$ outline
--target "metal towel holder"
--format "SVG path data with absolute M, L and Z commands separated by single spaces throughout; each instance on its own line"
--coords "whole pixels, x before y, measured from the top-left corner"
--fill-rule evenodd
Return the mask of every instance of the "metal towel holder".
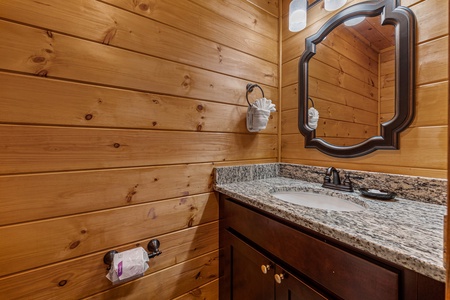
M 251 105 L 248 99 L 248 94 L 252 92 L 255 87 L 259 88 L 262 94 L 262 98 L 264 98 L 264 94 L 263 90 L 258 84 L 254 84 L 248 83 L 246 87 L 246 99 L 247 101 L 249 106 L 251 106 Z

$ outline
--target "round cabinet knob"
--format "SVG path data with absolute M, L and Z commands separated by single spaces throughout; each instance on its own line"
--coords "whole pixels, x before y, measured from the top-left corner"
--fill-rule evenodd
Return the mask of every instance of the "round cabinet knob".
M 274 275 L 275 281 L 279 284 L 281 284 L 282 280 L 285 278 L 285 274 L 281 273 L 282 274 L 276 274 Z
M 267 274 L 267 272 L 271 269 L 271 265 L 267 264 L 269 265 L 261 265 L 261 270 L 263 274 Z

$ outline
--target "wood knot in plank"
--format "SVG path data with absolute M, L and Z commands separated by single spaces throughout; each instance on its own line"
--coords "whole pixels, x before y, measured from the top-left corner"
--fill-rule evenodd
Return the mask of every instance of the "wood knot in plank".
M 109 45 L 112 40 L 115 36 L 117 32 L 117 28 L 112 28 L 107 31 L 103 40 L 102 43 L 105 44 Z
M 198 106 L 197 104 L 197 108 L 196 106 L 197 111 L 201 112 L 204 108 L 204 106 L 200 104 Z
M 72 242 L 69 246 L 70 249 L 74 249 L 78 247 L 79 246 L 81 242 L 78 240 L 79 241 Z
M 194 221 L 195 217 L 193 215 L 188 221 L 188 227 L 192 227 L 194 225 Z
M 188 89 L 190 87 L 191 83 L 191 79 L 189 75 L 185 75 L 184 78 L 184 79 L 182 83 L 182 87 L 186 89 Z
M 147 11 L 149 8 L 148 4 L 144 3 L 140 3 L 138 7 L 139 7 L 139 9 L 143 11 Z
M 61 280 L 60 282 L 59 280 L 58 286 L 62 287 L 66 285 L 68 281 L 66 280 Z
M 195 277 L 196 280 L 201 279 L 201 272 L 198 272 Z
M 147 214 L 147 217 L 152 219 L 156 219 L 157 217 L 156 212 L 154 207 L 153 207 L 151 208 L 150 208 Z
M 46 58 L 42 56 L 34 56 L 33 58 L 32 56 L 32 61 L 35 63 L 42 63 L 46 61 Z
M 197 298 L 201 297 L 202 293 L 201 289 L 199 288 L 197 288 L 195 289 L 190 292 L 189 292 L 193 297 Z
M 45 70 L 41 70 L 35 74 L 38 76 L 43 77 L 47 77 L 48 73 L 48 71 L 44 69 Z
M 135 186 L 130 189 L 126 197 L 126 202 L 129 203 L 132 201 L 133 196 L 137 193 L 137 189 L 139 185 L 137 183 Z

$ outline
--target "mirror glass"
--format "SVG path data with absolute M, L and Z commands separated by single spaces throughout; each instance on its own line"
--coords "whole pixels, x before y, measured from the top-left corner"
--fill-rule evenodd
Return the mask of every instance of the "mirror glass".
M 399 134 L 412 122 L 414 115 L 415 39 L 416 19 L 410 8 L 398 5 L 398 0 L 380 0 L 363 2 L 350 6 L 334 15 L 314 34 L 305 39 L 305 50 L 300 58 L 298 93 L 299 97 L 298 122 L 299 131 L 305 136 L 305 148 L 315 148 L 326 154 L 337 157 L 355 157 L 365 155 L 377 150 L 395 150 L 399 148 Z M 319 118 L 311 111 L 313 105 L 319 114 Z
M 336 27 L 327 35 L 323 41 L 316 45 L 316 53 L 309 62 L 309 72 L 308 83 L 309 97 L 314 100 L 309 102 L 309 108 L 313 102 L 320 115 L 316 130 L 316 137 L 324 140 L 331 144 L 342 146 L 356 145 L 373 136 L 380 135 L 380 124 L 393 118 L 395 106 L 395 29 L 393 25 L 381 25 L 380 15 L 373 17 L 359 17 L 345 22 Z

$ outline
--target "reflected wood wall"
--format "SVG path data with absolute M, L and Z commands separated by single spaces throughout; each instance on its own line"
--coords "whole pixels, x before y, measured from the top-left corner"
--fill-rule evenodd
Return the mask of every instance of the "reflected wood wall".
M 410 8 L 417 17 L 416 72 L 415 90 L 416 94 L 416 114 L 412 125 L 400 135 L 400 149 L 393 151 L 377 151 L 373 153 L 359 158 L 343 159 L 334 158 L 323 154 L 315 149 L 305 149 L 303 137 L 300 133 L 294 133 L 285 129 L 296 127 L 297 103 L 297 65 L 299 57 L 304 50 L 304 39 L 316 32 L 335 12 L 328 12 L 323 9 L 323 2 L 315 6 L 308 11 L 308 24 L 306 29 L 298 33 L 292 33 L 287 29 L 289 0 L 283 0 L 282 25 L 282 82 L 281 86 L 282 104 L 281 161 L 283 162 L 322 166 L 327 167 L 331 165 L 342 168 L 420 176 L 443 178 L 447 178 L 447 136 L 448 78 L 448 0 L 402 0 L 401 4 Z M 347 2 L 346 7 L 362 1 L 354 0 Z
M 0 49 L 0 162 L 0 289 L 5 299 L 174 299 L 218 299 L 218 204 L 212 188 L 212 170 L 215 165 L 273 162 L 278 158 L 277 114 L 273 114 L 267 129 L 259 134 L 248 134 L 245 125 L 245 87 L 248 82 L 261 84 L 267 97 L 278 103 L 279 59 L 278 3 L 259 0 L 201 1 L 104 0 L 38 1 L 0 1 L 0 31 L 2 38 Z M 145 276 L 132 282 L 113 287 L 105 277 L 106 267 L 102 261 L 104 253 L 112 249 L 123 251 L 139 245 L 145 246 L 151 238 L 159 238 L 163 254 L 152 260 Z
M 365 43 L 345 26 L 341 25 L 328 35 L 326 39 L 317 45 L 315 54 L 309 62 L 309 73 L 308 94 L 313 98 L 320 116 L 316 132 L 316 136 L 341 146 L 347 146 L 357 144 L 378 133 L 378 81 L 378 52 L 370 47 L 370 43 Z M 291 128 L 282 127 L 283 133 L 298 133 L 297 127 Z M 290 113 L 298 111 L 293 109 Z M 286 125 L 291 123 L 285 122 Z

